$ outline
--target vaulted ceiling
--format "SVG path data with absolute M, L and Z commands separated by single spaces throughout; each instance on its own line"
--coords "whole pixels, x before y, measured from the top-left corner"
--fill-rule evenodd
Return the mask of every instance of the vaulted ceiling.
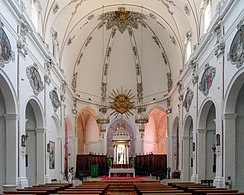
M 199 41 L 201 21 L 201 7 L 202 1 L 188 0 L 124 0 L 120 1 L 108 0 L 40 0 L 40 4 L 43 24 L 42 29 L 42 33 L 45 41 L 49 43 L 53 43 L 57 44 L 56 53 L 57 60 L 61 68 L 64 72 L 68 83 L 72 88 L 77 96 L 83 99 L 98 103 L 104 100 L 116 90 L 121 88 L 130 90 L 133 95 L 145 103 L 157 100 L 162 100 L 176 82 L 179 76 L 179 72 L 184 68 L 185 42 L 187 36 L 191 36 L 191 39 L 194 45 Z

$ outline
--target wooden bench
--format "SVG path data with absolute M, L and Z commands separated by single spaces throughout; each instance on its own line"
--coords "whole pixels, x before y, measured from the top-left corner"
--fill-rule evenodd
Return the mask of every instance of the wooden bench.
M 163 193 L 159 192 L 161 193 L 146 193 L 141 195 L 193 195 L 190 193 L 167 193 L 161 192 Z
M 208 193 L 220 193 L 224 194 L 229 193 L 236 193 L 239 191 L 237 190 L 232 190 L 220 189 L 217 188 L 213 189 L 197 189 L 192 192 L 192 195 L 206 195 Z
M 91 190 L 66 190 L 64 191 L 58 191 L 57 195 L 58 194 L 67 194 L 65 195 L 69 194 L 73 194 L 71 195 L 76 194 L 93 194 L 102 195 L 103 193 L 103 191 Z
M 153 190 L 147 189 L 149 190 L 142 190 L 137 194 L 147 194 L 152 193 L 150 194 L 161 193 L 172 193 L 170 194 L 175 193 L 173 194 L 178 193 L 184 193 L 184 191 L 182 190 L 173 190 L 175 189 L 170 190 L 166 189 L 167 190 Z
M 29 194 L 44 195 L 48 194 L 47 191 L 37 191 L 31 190 L 33 191 L 4 191 L 3 194 L 28 194 L 29 195 Z

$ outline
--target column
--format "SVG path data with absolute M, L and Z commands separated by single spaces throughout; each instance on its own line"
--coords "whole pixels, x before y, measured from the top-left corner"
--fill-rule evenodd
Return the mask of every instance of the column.
M 176 155 L 176 136 L 171 136 L 171 165 L 172 171 L 176 169 L 176 158 L 175 153 Z
M 37 128 L 36 131 L 36 137 L 37 141 L 36 143 L 37 149 L 37 183 L 39 184 L 43 184 L 46 182 L 44 181 L 45 175 L 45 134 L 46 130 L 43 128 Z
M 127 155 L 126 153 L 127 159 L 127 163 L 125 164 L 129 164 L 129 146 L 127 146 Z
M 114 146 L 114 164 L 117 164 L 117 158 L 116 160 L 117 155 L 116 150 L 116 146 L 114 144 L 113 148 Z
M 185 136 L 184 138 L 183 136 L 183 167 L 182 165 L 183 169 L 182 171 L 183 171 L 182 175 L 183 181 L 189 181 L 190 175 L 190 146 L 189 139 L 190 141 L 189 137 Z
M 198 182 L 199 182 L 203 179 L 205 179 L 206 173 L 205 174 L 206 164 L 206 129 L 197 129 L 198 133 L 198 137 L 197 154 L 197 166 Z
M 227 178 L 225 177 L 231 176 L 232 180 L 232 188 L 235 189 L 235 180 L 236 166 L 235 168 L 236 161 L 235 163 L 236 156 L 234 150 L 235 152 L 236 134 L 236 120 L 237 114 L 233 113 L 231 114 L 224 114 L 223 119 L 224 125 L 224 129 L 225 137 L 223 145 L 225 150 L 224 155 L 224 159 L 223 159 L 225 163 L 224 167 L 225 167 L 224 173 L 225 173 L 224 177 Z
M 2 161 L 3 160 L 7 160 L 6 161 L 6 170 L 3 171 L 6 171 L 6 184 L 11 185 L 16 185 L 16 179 L 18 176 L 18 124 L 19 116 L 16 114 L 7 114 L 6 116 L 5 114 L 6 128 L 6 159 L 3 158 L 5 157 L 2 157 Z M 28 186 L 28 182 L 27 180 L 27 184 Z

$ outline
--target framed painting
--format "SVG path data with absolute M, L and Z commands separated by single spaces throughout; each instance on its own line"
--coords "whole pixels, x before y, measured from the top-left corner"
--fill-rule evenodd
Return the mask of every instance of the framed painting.
M 55 143 L 53 141 L 49 141 L 49 148 L 50 146 L 49 153 L 49 168 L 51 169 L 55 169 Z

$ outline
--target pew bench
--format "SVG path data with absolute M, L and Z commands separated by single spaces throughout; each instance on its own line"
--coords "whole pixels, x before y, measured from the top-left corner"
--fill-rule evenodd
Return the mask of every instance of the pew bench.
M 239 190 L 234 190 L 220 189 L 216 188 L 214 189 L 198 189 L 193 191 L 192 194 L 193 195 L 206 195 L 208 193 L 220 193 L 224 194 L 231 193 L 237 193 L 238 191 Z
M 146 193 L 141 195 L 193 195 L 190 193 L 167 193 L 161 192 L 159 193 Z
M 13 194 L 29 194 L 27 195 L 31 194 L 42 195 L 47 195 L 48 194 L 47 191 L 37 191 L 34 190 L 30 191 L 4 191 L 3 194 L 10 194 L 8 195 Z
M 149 190 L 143 190 L 139 191 L 138 195 L 139 194 L 140 195 L 144 194 L 148 194 L 152 193 L 150 194 L 163 193 L 169 193 L 173 194 L 178 193 L 184 193 L 184 191 L 182 190 L 173 190 L 175 189 L 169 190 L 155 190 L 151 189 L 153 190 L 147 189 Z
M 58 195 L 61 194 L 67 194 L 65 195 L 69 194 L 73 194 L 71 195 L 78 194 L 91 194 L 102 195 L 104 194 L 103 191 L 93 190 L 70 190 L 72 191 L 68 190 L 64 190 L 66 191 L 58 191 L 57 195 L 58 193 Z

